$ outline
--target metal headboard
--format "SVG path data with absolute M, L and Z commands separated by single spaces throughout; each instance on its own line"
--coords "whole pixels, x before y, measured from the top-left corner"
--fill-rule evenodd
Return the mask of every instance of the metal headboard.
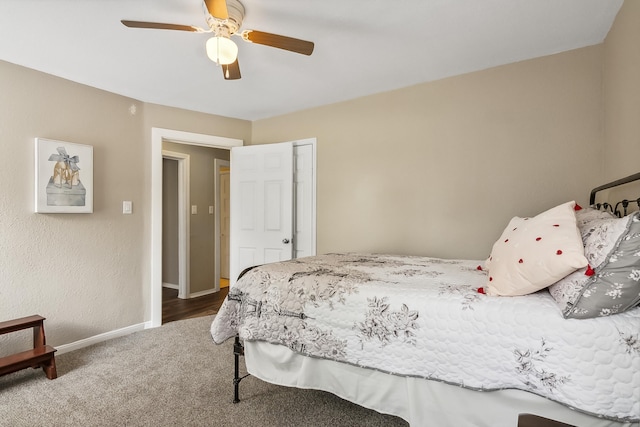
M 625 199 L 616 203 L 614 205 L 607 203 L 595 203 L 596 194 L 600 191 L 626 184 L 635 181 L 640 180 L 640 172 L 600 186 L 593 189 L 590 194 L 590 205 L 594 205 L 598 209 L 602 208 L 606 210 L 610 210 L 611 212 L 619 217 L 626 216 L 628 212 L 629 205 L 636 204 L 640 210 L 640 197 L 635 200 L 631 200 Z M 622 212 L 620 209 L 622 206 Z

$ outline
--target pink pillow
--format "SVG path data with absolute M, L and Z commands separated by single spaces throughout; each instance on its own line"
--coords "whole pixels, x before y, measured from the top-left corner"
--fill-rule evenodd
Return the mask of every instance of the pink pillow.
M 548 210 L 532 218 L 524 218 L 514 217 L 494 245 L 487 264 L 489 269 L 488 280 L 485 289 L 488 295 L 516 296 L 529 294 L 545 288 L 563 278 L 576 270 L 587 266 L 588 262 L 584 255 L 584 248 L 581 236 L 576 224 L 575 202 L 571 201 Z

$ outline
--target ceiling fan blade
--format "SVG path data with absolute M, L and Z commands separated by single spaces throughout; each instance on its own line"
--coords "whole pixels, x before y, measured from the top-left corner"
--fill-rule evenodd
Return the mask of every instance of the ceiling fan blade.
M 182 25 L 162 23 L 149 22 L 139 21 L 121 20 L 122 24 L 128 27 L 133 28 L 163 29 L 196 32 L 203 31 L 196 27 L 186 25 Z
M 208 11 L 213 17 L 221 20 L 225 20 L 229 18 L 227 7 L 226 0 L 204 0 L 206 6 Z
M 308 41 L 259 31 L 253 30 L 247 30 L 242 33 L 243 40 L 250 42 L 269 46 L 306 55 L 311 55 L 314 49 L 314 43 Z
M 223 73 L 225 80 L 236 80 L 241 78 L 241 77 L 238 60 L 237 59 L 231 64 L 222 66 Z

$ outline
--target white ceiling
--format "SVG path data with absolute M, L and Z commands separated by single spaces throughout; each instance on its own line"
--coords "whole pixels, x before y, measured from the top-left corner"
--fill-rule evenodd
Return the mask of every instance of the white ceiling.
M 596 44 L 604 40 L 624 0 L 241 0 L 246 10 L 243 29 L 255 29 L 315 42 L 315 52 L 309 57 L 265 46 L 246 43 L 236 37 L 242 80 L 224 81 L 221 70 L 207 58 L 204 45 L 210 35 L 178 31 L 131 29 L 120 24 L 121 19 L 181 24 L 207 28 L 201 0 L 0 0 L 0 59 L 146 102 L 249 120 L 256 120 L 514 62 Z

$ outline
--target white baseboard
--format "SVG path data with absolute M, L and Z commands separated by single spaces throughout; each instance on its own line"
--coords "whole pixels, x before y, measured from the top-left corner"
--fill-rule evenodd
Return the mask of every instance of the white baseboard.
M 207 295 L 212 294 L 216 292 L 216 289 L 209 289 L 211 290 L 200 291 L 195 293 L 191 293 L 189 296 L 189 298 L 195 298 Z
M 209 290 L 201 291 L 194 293 L 189 294 L 187 298 L 186 299 L 199 297 L 202 296 L 208 295 L 216 292 L 215 288 Z M 179 285 L 163 282 L 162 285 L 164 287 L 177 290 L 179 291 Z
M 87 338 L 71 343 L 58 346 L 55 347 L 58 355 L 68 352 L 76 350 L 95 344 L 143 330 L 151 327 L 151 322 L 146 322 L 100 334 Z

